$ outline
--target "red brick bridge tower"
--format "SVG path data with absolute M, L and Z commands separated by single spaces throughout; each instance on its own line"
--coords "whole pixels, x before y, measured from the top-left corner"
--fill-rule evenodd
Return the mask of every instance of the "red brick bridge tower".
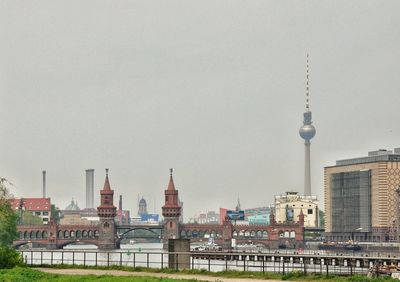
M 99 232 L 98 245 L 99 249 L 116 249 L 116 228 L 115 224 L 114 219 L 116 215 L 116 208 L 113 204 L 113 199 L 114 191 L 111 189 L 108 176 L 108 169 L 106 169 L 106 176 L 104 186 L 100 192 L 101 200 L 101 204 L 97 209 L 97 213 L 99 217 L 100 221 L 99 226 Z
M 179 218 L 181 214 L 181 207 L 179 204 L 178 192 L 175 187 L 172 175 L 173 170 L 171 167 L 170 172 L 170 178 L 168 186 L 165 192 L 165 203 L 162 209 L 162 214 L 164 218 L 164 234 L 163 236 L 164 240 L 164 244 L 168 242 L 168 239 L 177 239 L 180 237 Z

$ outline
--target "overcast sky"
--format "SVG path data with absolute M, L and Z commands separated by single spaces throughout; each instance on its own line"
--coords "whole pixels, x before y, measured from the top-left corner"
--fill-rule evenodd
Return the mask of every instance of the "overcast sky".
M 375 149 L 400 147 L 400 30 L 400 1 L 239 1 L 235 0 L 209 1 L 70 1 L 31 1 L 1 0 L 0 5 L 0 157 L 0 176 L 5 177 L 16 185 L 10 189 L 15 196 L 41 197 L 42 169 L 47 170 L 48 195 L 57 206 L 64 208 L 74 196 L 81 208 L 85 207 L 85 169 L 95 168 L 95 204 L 98 205 L 98 191 L 104 184 L 105 168 L 110 168 L 110 181 L 116 196 L 123 194 L 125 208 L 137 214 L 137 194 L 143 195 L 148 202 L 150 211 L 160 212 L 169 175 L 169 168 L 173 166 L 175 183 L 184 206 L 185 219 L 203 210 L 216 210 L 220 207 L 234 208 L 239 196 L 243 208 L 271 205 L 275 195 L 291 191 L 303 191 L 304 176 L 304 143 L 298 133 L 305 105 L 305 70 L 306 52 L 310 53 L 311 108 L 317 133 L 311 144 L 312 176 L 312 190 L 323 203 L 323 167 L 334 164 L 337 159 L 362 156 Z

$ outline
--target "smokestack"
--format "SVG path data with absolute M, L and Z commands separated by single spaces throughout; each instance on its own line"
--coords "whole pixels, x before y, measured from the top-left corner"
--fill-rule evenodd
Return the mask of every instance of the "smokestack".
M 43 179 L 43 187 L 42 194 L 42 198 L 46 198 L 46 171 L 44 170 L 42 171 Z
M 122 195 L 120 195 L 119 198 L 119 210 L 122 210 Z
M 87 169 L 86 172 L 86 208 L 89 209 L 93 209 L 94 207 L 94 169 Z

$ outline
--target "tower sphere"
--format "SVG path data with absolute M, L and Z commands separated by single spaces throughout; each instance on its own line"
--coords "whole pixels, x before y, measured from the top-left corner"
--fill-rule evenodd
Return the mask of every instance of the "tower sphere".
M 310 140 L 315 136 L 316 132 L 315 127 L 311 124 L 307 125 L 304 125 L 300 128 L 299 133 L 301 137 L 302 138 L 309 141 Z

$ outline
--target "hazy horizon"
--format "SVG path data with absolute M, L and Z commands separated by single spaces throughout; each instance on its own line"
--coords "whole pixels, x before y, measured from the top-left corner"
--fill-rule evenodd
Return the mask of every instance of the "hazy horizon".
M 110 168 L 110 183 L 115 192 L 114 204 L 118 206 L 118 195 L 123 194 L 125 208 L 136 214 L 138 193 L 148 201 L 149 211 L 160 213 L 169 177 L 169 168 L 174 168 L 174 180 L 184 207 L 185 220 L 204 210 L 218 211 L 219 207 L 234 208 L 239 197 L 243 208 L 272 205 L 275 196 L 290 191 L 304 192 L 304 142 L 297 133 L 302 124 L 305 101 L 306 54 L 310 53 L 310 102 L 316 134 L 311 143 L 311 163 L 312 193 L 317 195 L 323 209 L 323 166 L 335 165 L 335 160 L 364 156 L 371 150 L 400 148 L 400 133 L 398 123 L 400 56 L 400 22 L 398 1 L 208 1 L 38 1 L 34 2 L 5 0 L 0 3 L 0 92 L 2 137 L 0 143 L 1 175 L 15 184 L 10 190 L 16 197 L 40 197 L 42 192 L 42 170 L 47 170 L 47 191 L 53 202 L 63 210 L 74 197 L 82 209 L 85 205 L 85 169 L 95 168 L 95 206 L 104 180 L 105 168 Z

